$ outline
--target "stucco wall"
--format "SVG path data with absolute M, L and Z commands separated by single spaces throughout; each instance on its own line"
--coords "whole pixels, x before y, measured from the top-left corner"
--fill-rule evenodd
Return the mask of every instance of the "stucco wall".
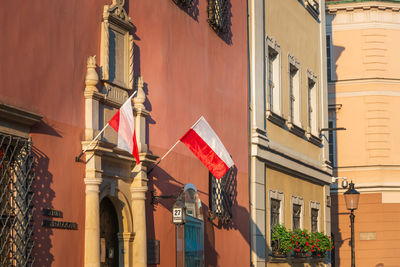
M 319 215 L 319 231 L 324 232 L 325 226 L 324 218 L 325 218 L 323 206 L 324 206 L 324 195 L 323 186 L 306 181 L 269 168 L 267 168 L 266 171 L 266 181 L 267 203 L 269 203 L 269 199 L 268 192 L 271 190 L 282 192 L 284 193 L 284 224 L 287 228 L 292 229 L 293 214 L 292 209 L 292 196 L 303 198 L 304 203 L 303 224 L 303 228 L 309 231 L 311 230 L 311 214 L 310 201 L 321 203 L 321 207 Z M 267 223 L 270 224 L 270 206 L 268 206 Z M 268 233 L 268 242 L 270 242 L 270 237 Z
M 248 266 L 250 261 L 249 254 L 248 166 L 247 94 L 248 90 L 247 69 L 247 32 L 246 1 L 230 1 L 232 39 L 230 44 L 222 40 L 207 24 L 207 1 L 197 1 L 198 16 L 194 18 L 185 13 L 171 1 L 158 1 L 156 7 L 152 1 L 131 1 L 130 13 L 137 28 L 135 44 L 139 47 L 140 73 L 144 78 L 148 91 L 147 107 L 152 112 L 149 121 L 149 145 L 152 152 L 161 156 L 203 115 L 216 132 L 234 160 L 237 170 L 235 197 L 236 201 L 233 208 L 233 223 L 227 227 L 217 227 L 206 220 L 205 233 L 206 266 Z M 175 148 L 150 175 L 150 190 L 155 189 L 157 194 L 167 195 L 177 193 L 184 183 L 193 183 L 199 191 L 206 217 L 209 200 L 209 180 L 208 171 L 200 161 L 181 143 Z M 148 238 L 160 240 L 161 252 L 161 266 L 173 266 L 175 262 L 175 227 L 171 222 L 171 208 L 174 200 L 163 200 L 154 209 L 148 204 Z
M 301 119 L 301 127 L 307 131 L 308 119 L 308 83 L 307 70 L 311 71 L 316 75 L 318 80 L 317 84 L 318 96 L 319 100 L 322 88 L 320 71 L 321 67 L 320 40 L 320 24 L 306 9 L 300 2 L 294 1 L 290 4 L 283 1 L 266 1 L 265 26 L 266 36 L 273 37 L 280 46 L 280 64 L 281 82 L 280 86 L 282 94 L 282 114 L 285 119 L 288 119 L 290 115 L 289 76 L 289 64 L 288 55 L 294 56 L 300 64 L 300 70 L 299 68 L 301 97 L 300 101 Z M 289 132 L 267 121 L 268 135 L 270 139 L 299 152 L 303 152 L 307 151 L 306 155 L 315 160 L 319 160 L 322 152 L 320 148 L 312 144 L 305 140 L 301 140 L 296 136 Z M 321 125 L 322 120 L 320 110 L 323 107 L 318 99 L 318 128 L 322 128 Z

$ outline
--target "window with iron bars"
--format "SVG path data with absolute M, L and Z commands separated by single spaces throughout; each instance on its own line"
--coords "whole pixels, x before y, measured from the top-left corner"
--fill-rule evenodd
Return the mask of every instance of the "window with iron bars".
M 211 217 L 209 218 L 212 220 L 216 218 L 223 222 L 229 222 L 232 218 L 232 206 L 234 201 L 235 193 L 234 195 L 235 187 L 235 179 L 233 169 L 229 169 L 227 173 L 220 179 L 216 179 L 210 172 L 209 177 L 209 208 Z
M 32 225 L 33 221 L 33 200 L 32 183 L 34 179 L 33 164 L 32 143 L 26 139 L 0 133 L 0 266 L 32 266 L 33 261 L 31 255 L 33 244 L 32 237 L 33 229 Z
M 228 8 L 229 0 L 208 0 L 208 21 L 211 27 L 218 33 L 225 33 L 229 31 L 229 12 Z

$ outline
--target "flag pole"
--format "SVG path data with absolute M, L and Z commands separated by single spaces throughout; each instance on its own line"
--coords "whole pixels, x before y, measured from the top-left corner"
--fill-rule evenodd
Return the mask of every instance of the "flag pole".
M 147 173 L 147 175 L 150 174 L 153 169 L 168 155 L 172 150 L 180 141 L 180 139 L 163 155 L 163 157 L 157 161 Z M 193 126 L 189 128 L 192 129 L 203 117 L 202 115 L 193 125 Z
M 89 144 L 75 159 L 76 162 L 79 162 L 81 157 L 82 157 L 82 156 L 88 149 L 98 138 L 104 131 L 109 125 L 109 123 L 107 123 L 103 128 Z M 131 99 L 137 92 L 137 90 L 125 101 L 125 102 Z
M 107 127 L 108 125 L 109 127 L 109 123 L 107 123 L 103 128 L 97 135 L 81 153 L 77 156 L 75 160 L 77 161 L 75 162 L 79 162 L 79 161 L 82 156 L 88 149 L 98 138 L 104 131 Z
M 158 160 L 147 173 L 147 175 L 163 160 L 173 149 L 180 141 L 179 139 L 163 156 L 163 157 Z

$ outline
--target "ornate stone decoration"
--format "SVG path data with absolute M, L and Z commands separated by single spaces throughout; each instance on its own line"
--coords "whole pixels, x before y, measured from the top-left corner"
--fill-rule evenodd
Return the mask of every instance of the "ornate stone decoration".
M 104 6 L 102 26 L 101 27 L 101 53 L 100 57 L 101 79 L 104 83 L 106 89 L 102 89 L 112 93 L 109 95 L 120 96 L 125 96 L 126 94 L 119 92 L 121 90 L 128 90 L 133 89 L 133 35 L 130 33 L 133 31 L 134 27 L 124 8 L 124 0 L 113 0 L 112 4 Z M 123 102 L 124 99 L 114 99 L 118 102 Z
M 144 104 L 146 97 L 146 96 L 143 89 L 143 77 L 141 76 L 139 77 L 138 77 L 136 85 L 137 89 L 137 94 L 135 98 L 135 107 L 138 107 L 144 109 Z
M 85 78 L 85 83 L 86 87 L 85 88 L 85 92 L 96 92 L 97 90 L 96 86 L 99 81 L 99 77 L 96 71 L 96 56 L 89 56 L 87 59 L 87 70 Z

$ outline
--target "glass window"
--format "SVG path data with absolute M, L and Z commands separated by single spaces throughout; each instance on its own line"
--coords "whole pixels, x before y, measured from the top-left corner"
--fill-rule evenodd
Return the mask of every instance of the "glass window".
M 314 208 L 313 208 L 311 210 L 311 232 L 313 233 L 318 232 L 318 216 L 319 210 Z
M 300 87 L 299 70 L 294 65 L 290 64 L 289 86 L 290 100 L 289 107 L 290 105 L 290 115 L 291 121 L 295 123 L 297 126 L 301 126 L 300 107 Z
M 332 73 L 331 64 L 331 37 L 332 36 L 328 35 L 326 37 L 326 45 L 327 63 L 327 77 L 328 81 L 330 81 L 332 80 L 332 76 L 331 71 Z
M 301 228 L 300 224 L 301 212 L 301 205 L 295 204 L 293 204 L 293 230 Z
M 275 225 L 279 224 L 280 212 L 280 200 L 274 199 L 271 198 L 271 229 L 273 229 Z

